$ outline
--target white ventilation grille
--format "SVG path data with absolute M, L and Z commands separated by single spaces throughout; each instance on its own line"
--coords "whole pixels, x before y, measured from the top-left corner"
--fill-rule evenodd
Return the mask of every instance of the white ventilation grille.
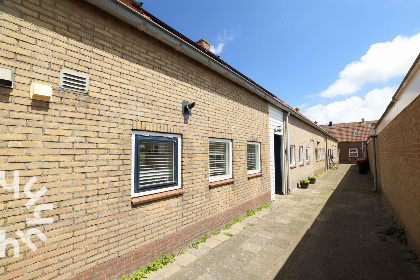
M 89 75 L 78 72 L 68 69 L 63 68 L 60 72 L 60 75 L 59 88 L 63 90 L 68 90 L 80 92 L 87 92 L 89 84 Z

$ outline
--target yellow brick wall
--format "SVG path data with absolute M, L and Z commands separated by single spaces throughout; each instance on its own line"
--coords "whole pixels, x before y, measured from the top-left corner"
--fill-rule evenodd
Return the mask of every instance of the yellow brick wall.
M 420 112 L 420 95 L 414 101 L 396 116 L 378 135 L 376 139 L 377 184 L 390 211 L 404 228 L 411 246 L 420 254 L 420 186 L 419 182 L 420 172 L 420 124 L 419 120 Z M 370 165 L 373 175 L 373 152 L 372 141 L 369 142 L 368 147 Z
M 223 224 L 270 199 L 268 125 L 268 106 L 267 102 L 212 71 L 160 43 L 154 39 L 80 1 L 24 1 L 20 4 L 5 0 L 0 6 L 0 66 L 16 69 L 15 89 L 0 88 L 0 171 L 6 171 L 7 180 L 12 179 L 14 169 L 20 172 L 20 197 L 15 199 L 12 192 L 0 188 L 0 225 L 9 238 L 17 238 L 15 231 L 20 229 L 24 232 L 33 227 L 25 224 L 25 219 L 33 216 L 33 208 L 27 209 L 22 187 L 34 175 L 38 180 L 31 190 L 35 192 L 44 185 L 48 190 L 37 203 L 53 203 L 54 210 L 46 212 L 45 216 L 54 218 L 53 224 L 37 226 L 48 238 L 44 243 L 35 238 L 38 249 L 34 252 L 20 241 L 20 256 L 15 258 L 10 245 L 7 258 L 0 258 L 0 278 L 5 279 L 46 279 L 95 278 L 96 268 L 108 279 L 132 271 L 157 257 L 187 246 L 206 233 L 212 232 Z M 182 187 L 185 192 L 182 196 L 160 200 L 135 207 L 131 206 L 131 135 L 133 130 L 175 133 L 182 135 Z M 231 139 L 233 148 L 233 172 L 235 183 L 210 189 L 208 171 L 208 137 Z M 57 91 L 59 72 L 63 67 L 89 74 L 90 84 L 88 93 Z M 248 179 L 246 161 L 246 141 L 261 141 L 262 177 Z M 31 81 L 47 84 L 54 87 L 52 102 L 30 100 L 29 93 Z M 187 126 L 183 122 L 180 104 L 184 100 L 197 102 Z M 123 263 L 117 270 L 113 264 Z
M 323 159 L 317 160 L 315 158 L 315 148 L 325 148 L 325 135 L 321 132 L 313 127 L 303 122 L 290 114 L 289 119 L 289 138 L 290 136 L 289 144 L 290 146 L 295 145 L 295 165 L 290 168 L 290 183 L 291 189 L 298 187 L 300 179 L 307 179 L 308 176 L 315 175 L 325 170 L 326 155 Z M 333 148 L 333 145 L 337 146 L 337 142 L 327 135 L 327 142 L 328 148 Z M 302 165 L 299 162 L 299 146 L 303 146 L 304 161 Z M 310 159 L 308 163 L 305 158 L 306 147 L 309 147 L 310 155 Z M 285 142 L 284 147 L 287 147 L 287 137 L 285 137 Z M 287 169 L 289 162 L 287 161 L 285 165 L 287 175 Z

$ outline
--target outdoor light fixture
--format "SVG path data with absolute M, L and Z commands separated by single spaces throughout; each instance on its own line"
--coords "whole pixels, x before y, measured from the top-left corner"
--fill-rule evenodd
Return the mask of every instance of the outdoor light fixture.
M 191 111 L 194 107 L 197 104 L 194 102 L 191 103 L 187 101 L 182 101 L 182 113 L 184 117 L 184 124 L 188 124 L 189 115 L 190 117 L 191 115 Z
M 319 145 L 320 141 L 317 141 L 317 145 Z

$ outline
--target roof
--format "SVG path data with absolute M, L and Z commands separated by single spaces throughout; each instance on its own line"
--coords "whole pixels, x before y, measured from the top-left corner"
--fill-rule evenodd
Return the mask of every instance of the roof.
M 216 61 L 243 79 L 256 88 L 263 92 L 274 100 L 280 103 L 278 106 L 281 105 L 292 111 L 293 114 L 301 118 L 305 121 L 308 122 L 319 130 L 325 133 L 334 139 L 337 140 L 334 136 L 330 134 L 319 126 L 318 127 L 317 123 L 311 120 L 292 107 L 281 100 L 275 95 L 267 90 L 231 66 L 224 61 L 217 55 L 198 44 L 182 34 L 162 21 L 157 18 L 142 8 L 142 4 L 135 0 L 118 0 L 116 1 L 128 7 L 136 12 L 159 26 L 180 39 L 184 41 L 212 59 Z M 99 2 L 97 1 L 88 1 L 91 2 Z
M 374 127 L 370 124 L 375 124 L 377 121 L 365 121 L 364 123 L 358 122 L 342 123 L 334 124 L 330 127 L 323 128 L 328 132 L 333 135 L 337 138 L 339 142 L 353 142 L 366 141 L 370 135 L 370 130 Z M 358 131 L 359 135 L 355 137 L 355 131 Z

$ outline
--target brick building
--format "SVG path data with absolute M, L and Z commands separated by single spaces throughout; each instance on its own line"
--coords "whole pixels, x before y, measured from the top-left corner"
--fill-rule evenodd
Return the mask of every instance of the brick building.
M 0 188 L 1 200 L 0 237 L 6 251 L 0 258 L 0 278 L 5 279 L 89 279 L 118 277 L 162 256 L 186 247 L 205 234 L 213 232 L 247 211 L 275 199 L 275 195 L 294 189 L 298 180 L 325 169 L 325 154 L 336 145 L 336 139 L 305 117 L 213 54 L 209 50 L 185 37 L 130 1 L 43 1 L 23 1 L 20 5 L 7 0 L 0 3 L 0 81 L 0 182 L 4 185 L 16 182 L 7 188 Z M 35 251 L 18 235 L 36 228 L 41 234 L 31 239 L 36 247 Z M 310 150 L 303 164 L 290 164 L 290 156 L 299 157 L 299 147 Z M 30 188 L 31 194 L 39 193 L 36 203 L 28 204 L 29 197 L 23 185 L 33 184 Z M 33 210 L 39 205 L 44 205 L 40 220 L 27 224 L 36 214 Z M 184 114 L 184 101 L 195 104 L 190 114 Z
M 325 129 L 324 130 L 335 136 L 338 140 L 338 154 L 340 163 L 350 163 L 355 162 L 357 158 L 366 158 L 366 142 L 370 134 L 371 127 L 372 129 L 377 121 L 365 121 L 363 118 L 361 122 L 356 122 L 344 123 L 332 124 L 332 122 L 328 125 L 321 126 Z M 335 158 L 336 154 L 333 155 Z
M 420 72 L 420 55 L 419 55 L 403 80 L 385 111 L 372 132 L 373 137 L 368 139 L 368 153 L 370 168 L 374 176 L 375 188 L 380 190 L 390 212 L 393 213 L 399 224 L 403 226 L 410 245 L 420 254 L 420 185 L 418 181 L 420 174 Z

